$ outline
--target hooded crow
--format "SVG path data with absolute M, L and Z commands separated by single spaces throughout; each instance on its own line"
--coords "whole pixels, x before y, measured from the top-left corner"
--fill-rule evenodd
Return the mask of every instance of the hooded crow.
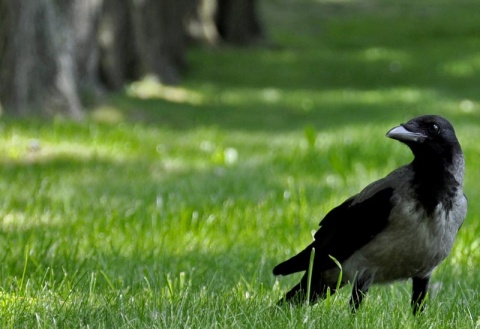
M 413 282 L 413 292 L 411 302 L 414 314 L 422 310 L 432 272 L 450 253 L 456 235 L 466 216 L 467 200 L 463 192 L 464 162 L 463 153 L 452 126 L 445 118 L 435 115 L 425 115 L 413 119 L 390 130 L 386 136 L 406 144 L 412 151 L 414 158 L 412 162 L 395 170 L 382 179 L 372 183 L 329 212 L 320 223 L 320 227 L 314 236 L 314 241 L 300 253 L 273 268 L 273 275 L 286 275 L 309 270 L 311 251 L 315 249 L 311 272 L 309 303 L 314 303 L 326 296 L 328 289 L 332 295 L 337 288 L 351 282 L 353 287 L 350 303 L 353 312 L 357 310 L 370 286 L 375 283 L 381 284 L 411 278 Z M 306 272 L 300 282 L 289 291 L 279 303 L 303 303 L 307 298 L 308 276 Z

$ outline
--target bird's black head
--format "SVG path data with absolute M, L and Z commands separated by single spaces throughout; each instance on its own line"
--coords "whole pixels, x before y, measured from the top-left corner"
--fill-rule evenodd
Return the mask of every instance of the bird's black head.
M 432 156 L 451 157 L 456 153 L 461 151 L 453 126 L 443 117 L 436 115 L 426 115 L 412 119 L 406 123 L 391 129 L 386 136 L 390 138 L 395 139 L 409 146 L 415 156 L 429 157 Z
M 392 129 L 387 133 L 387 137 L 393 138 L 402 142 L 409 146 L 414 155 L 414 160 L 411 164 L 414 174 L 413 180 L 411 182 L 419 202 L 428 213 L 433 213 L 439 203 L 443 204 L 445 210 L 452 207 L 451 199 L 455 196 L 463 181 L 464 169 L 464 161 L 462 151 L 452 126 L 447 120 L 442 117 L 434 115 L 427 115 L 414 118 L 406 123 Z

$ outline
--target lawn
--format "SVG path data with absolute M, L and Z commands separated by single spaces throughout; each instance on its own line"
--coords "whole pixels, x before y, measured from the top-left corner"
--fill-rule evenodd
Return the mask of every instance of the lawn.
M 2 118 L 0 122 L 0 326 L 7 328 L 460 328 L 480 328 L 479 272 L 480 248 L 479 198 L 480 136 L 480 13 L 476 0 L 448 1 L 392 1 L 264 0 L 261 8 L 270 35 L 267 48 L 192 48 L 188 54 L 189 67 L 180 86 L 166 88 L 149 77 L 126 88 L 124 93 L 109 95 L 102 104 L 92 106 L 88 121 L 73 122 L 59 118 L 52 120 Z M 299 277 L 275 279 L 270 272 L 274 265 L 306 246 L 323 215 L 343 200 L 413 158 L 406 147 L 384 135 L 392 127 L 415 116 L 430 113 L 445 115 L 454 125 L 467 160 L 465 191 L 470 201 L 469 212 L 449 258 L 435 272 L 427 309 L 420 317 L 413 318 L 409 305 L 411 282 L 373 287 L 357 315 L 350 314 L 348 306 L 350 286 L 314 307 L 275 307 L 275 302 Z

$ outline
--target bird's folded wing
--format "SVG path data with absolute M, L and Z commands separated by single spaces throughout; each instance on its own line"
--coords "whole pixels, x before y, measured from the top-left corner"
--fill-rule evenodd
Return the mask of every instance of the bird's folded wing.
M 321 222 L 320 228 L 316 233 L 314 237 L 316 241 L 311 245 L 316 248 L 316 268 L 319 270 L 325 270 L 336 265 L 331 259 L 332 257 L 341 262 L 347 259 L 356 251 L 368 243 L 387 226 L 389 217 L 392 209 L 392 197 L 395 190 L 391 187 L 386 187 L 360 202 L 355 202 L 355 198 L 351 198 L 338 207 L 329 212 Z
M 357 250 L 367 243 L 387 225 L 392 206 L 391 199 L 394 190 L 390 186 L 378 191 L 369 197 L 359 202 L 355 201 L 358 195 L 348 199 L 343 203 L 330 211 L 320 223 L 320 228 L 315 235 L 315 241 L 297 255 L 281 263 L 275 267 L 273 271 L 274 275 L 287 275 L 308 269 L 309 260 L 312 247 L 316 247 L 315 264 L 315 269 L 320 271 L 335 267 L 335 264 L 331 257 L 341 262 L 345 260 Z

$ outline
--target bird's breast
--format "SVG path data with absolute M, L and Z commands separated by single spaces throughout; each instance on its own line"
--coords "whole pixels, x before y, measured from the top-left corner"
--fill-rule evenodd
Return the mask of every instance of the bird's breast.
M 405 200 L 396 205 L 392 210 L 388 226 L 367 244 L 358 250 L 342 264 L 344 276 L 347 280 L 353 280 L 358 274 L 373 275 L 375 282 L 380 283 L 409 278 L 413 276 L 426 276 L 449 255 L 453 242 L 462 220 L 457 219 L 463 215 L 445 209 L 440 203 L 431 215 L 426 215 L 425 211 L 412 200 Z M 334 278 L 335 273 L 329 275 Z

